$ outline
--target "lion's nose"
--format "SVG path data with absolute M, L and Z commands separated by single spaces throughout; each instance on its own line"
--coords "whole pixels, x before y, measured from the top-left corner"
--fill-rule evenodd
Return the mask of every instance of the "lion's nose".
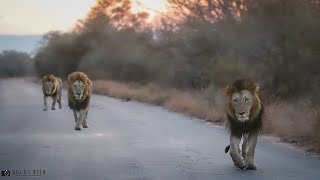
M 246 112 L 240 112 L 242 113 L 237 113 L 240 114 L 241 116 Z
M 80 96 L 82 94 L 80 93 L 76 93 Z

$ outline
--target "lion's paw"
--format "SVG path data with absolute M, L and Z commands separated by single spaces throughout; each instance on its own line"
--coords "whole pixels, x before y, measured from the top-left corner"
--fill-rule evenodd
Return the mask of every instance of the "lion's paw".
M 245 163 L 243 162 L 239 162 L 241 163 L 234 163 L 235 166 L 241 169 L 244 169 L 245 167 Z
M 88 125 L 87 124 L 83 124 L 83 128 L 88 128 Z
M 256 170 L 257 168 L 256 164 L 252 163 L 250 164 L 246 164 L 245 168 L 249 170 Z
M 77 131 L 81 131 L 82 129 L 81 125 L 79 128 L 79 126 L 75 126 L 74 129 Z
M 43 111 L 47 111 L 46 107 L 45 109 L 44 107 Z
M 55 107 L 50 108 L 53 110 L 56 110 Z

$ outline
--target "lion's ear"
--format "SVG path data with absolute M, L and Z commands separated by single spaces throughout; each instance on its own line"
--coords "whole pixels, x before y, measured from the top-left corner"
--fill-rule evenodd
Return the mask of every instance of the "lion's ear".
M 225 85 L 224 92 L 226 95 L 227 95 L 230 90 L 230 86 L 228 84 L 226 87 Z
M 255 84 L 255 92 L 258 93 L 259 91 L 259 84 Z
M 42 82 L 44 83 L 46 80 L 46 76 L 43 76 L 41 79 Z

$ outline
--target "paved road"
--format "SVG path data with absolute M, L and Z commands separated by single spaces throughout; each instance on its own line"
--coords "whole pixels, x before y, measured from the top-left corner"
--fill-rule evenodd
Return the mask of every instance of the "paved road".
M 123 179 L 138 180 L 142 179 L 169 180 L 179 179 L 184 180 L 227 179 L 280 179 L 320 179 L 320 157 L 307 156 L 281 145 L 273 144 L 260 140 L 257 146 L 256 159 L 259 169 L 255 171 L 246 171 L 235 168 L 228 154 L 224 154 L 224 148 L 228 143 L 228 134 L 224 128 L 213 126 L 190 117 L 166 111 L 162 108 L 131 101 L 126 102 L 103 96 L 93 95 L 91 109 L 88 118 L 90 128 L 79 132 L 73 130 L 74 124 L 73 115 L 66 105 L 66 93 L 63 94 L 63 109 L 59 110 L 46 112 L 42 111 L 42 98 L 40 86 L 23 80 L 0 80 L 0 170 L 8 169 L 11 173 L 10 177 L 0 177 L 0 179 L 45 179 L 58 180 L 62 179 L 93 180 L 112 180 Z M 34 169 L 45 170 L 45 174 L 37 176 L 24 176 L 24 170 L 30 170 L 25 173 L 32 175 Z M 13 170 L 18 170 L 19 176 L 13 175 Z

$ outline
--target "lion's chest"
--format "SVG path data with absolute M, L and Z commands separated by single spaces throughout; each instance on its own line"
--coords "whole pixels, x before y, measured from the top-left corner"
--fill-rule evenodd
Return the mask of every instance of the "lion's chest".
M 262 127 L 262 121 L 261 116 L 259 116 L 254 119 L 243 122 L 239 122 L 239 121 L 233 119 L 232 117 L 228 116 L 229 126 L 230 129 L 233 134 L 240 136 L 243 134 L 253 132 L 258 132 Z
M 70 100 L 68 97 L 68 105 L 70 108 L 71 109 L 79 111 L 80 110 L 87 109 L 89 107 L 90 97 L 85 97 L 87 98 L 81 101 L 74 100 Z

